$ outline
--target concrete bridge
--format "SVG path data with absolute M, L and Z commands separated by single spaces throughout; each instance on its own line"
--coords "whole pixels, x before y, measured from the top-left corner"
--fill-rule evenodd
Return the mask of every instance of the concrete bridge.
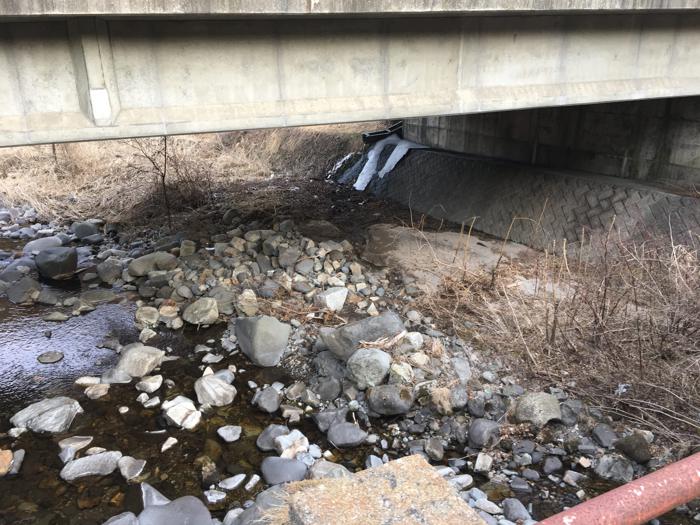
M 694 95 L 700 94 L 700 6 L 697 0 L 382 0 L 184 0 L 169 2 L 142 0 L 109 1 L 105 0 L 6 0 L 0 3 L 0 146 L 400 118 L 449 115 Z

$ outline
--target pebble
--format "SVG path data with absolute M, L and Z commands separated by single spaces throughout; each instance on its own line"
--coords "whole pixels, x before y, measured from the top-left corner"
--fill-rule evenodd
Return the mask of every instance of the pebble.
M 177 439 L 171 436 L 167 438 L 161 447 L 161 452 L 164 452 L 174 446 L 178 441 Z
M 237 441 L 240 437 L 242 432 L 242 427 L 239 426 L 229 425 L 218 428 L 217 431 L 218 435 L 225 441 L 229 443 Z

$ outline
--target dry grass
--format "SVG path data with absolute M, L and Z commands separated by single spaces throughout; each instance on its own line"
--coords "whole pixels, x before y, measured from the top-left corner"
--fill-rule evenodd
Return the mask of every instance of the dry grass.
M 595 246 L 588 245 L 573 257 L 542 254 L 534 265 L 519 268 L 505 263 L 497 271 L 476 273 L 457 267 L 443 280 L 440 297 L 431 297 L 423 303 L 439 319 L 448 320 L 455 332 L 493 350 L 499 356 L 510 355 L 512 365 L 526 366 L 537 382 L 560 386 L 616 417 L 622 417 L 640 427 L 649 429 L 682 447 L 700 444 L 700 269 L 697 247 L 677 245 L 667 238 L 639 245 L 625 243 L 616 238 L 612 231 Z
M 0 203 L 7 205 L 31 204 L 45 220 L 69 220 L 87 217 L 100 217 L 110 221 L 129 224 L 143 224 L 155 218 L 164 219 L 167 214 L 158 169 L 163 163 L 162 138 L 119 141 L 92 142 L 0 149 Z M 253 180 L 269 182 L 292 173 L 302 174 L 327 170 L 338 157 L 361 148 L 360 131 L 373 128 L 371 124 L 280 129 L 175 137 L 168 138 L 168 168 L 166 183 L 172 212 L 183 212 L 203 206 L 230 206 L 237 204 L 236 183 Z

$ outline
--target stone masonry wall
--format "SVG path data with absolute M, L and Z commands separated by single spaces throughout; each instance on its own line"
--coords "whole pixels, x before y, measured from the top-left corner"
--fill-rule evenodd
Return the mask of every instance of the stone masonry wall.
M 431 150 L 413 150 L 386 176 L 370 188 L 382 196 L 404 203 L 415 211 L 469 226 L 474 219 L 474 229 L 503 238 L 507 236 L 514 241 L 538 248 L 551 247 L 553 242 L 561 243 L 565 238 L 570 245 L 580 241 L 584 230 L 585 239 L 596 233 L 607 232 L 614 220 L 614 231 L 619 232 L 622 239 L 637 241 L 672 232 L 676 241 L 697 241 L 700 231 L 700 198 L 690 195 L 678 195 L 623 179 L 541 169 Z

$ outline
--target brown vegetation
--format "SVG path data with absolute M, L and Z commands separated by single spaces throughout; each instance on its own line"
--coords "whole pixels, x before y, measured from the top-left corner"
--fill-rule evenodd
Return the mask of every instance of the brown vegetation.
M 164 219 L 169 208 L 173 213 L 190 211 L 195 208 L 225 206 L 241 203 L 238 182 L 254 180 L 270 182 L 293 173 L 297 175 L 327 170 L 338 157 L 361 148 L 360 132 L 373 126 L 366 124 L 265 130 L 178 137 L 143 139 L 50 145 L 0 150 L 0 202 L 6 205 L 29 204 L 37 210 L 42 218 L 65 220 L 88 217 L 100 217 L 110 221 L 131 224 L 143 224 L 156 217 Z M 165 194 L 170 206 L 163 206 Z
M 624 417 L 640 427 L 650 429 L 681 446 L 700 444 L 700 269 L 697 247 L 676 245 L 668 239 L 636 245 L 617 241 L 612 229 L 608 236 L 578 251 L 576 256 L 554 256 L 543 252 L 534 264 L 517 267 L 504 264 L 492 272 L 473 273 L 455 267 L 443 281 L 440 295 L 424 302 L 438 319 L 448 320 L 456 333 L 494 351 L 497 356 L 510 356 L 511 365 L 525 365 L 539 383 L 562 387 L 615 417 Z

